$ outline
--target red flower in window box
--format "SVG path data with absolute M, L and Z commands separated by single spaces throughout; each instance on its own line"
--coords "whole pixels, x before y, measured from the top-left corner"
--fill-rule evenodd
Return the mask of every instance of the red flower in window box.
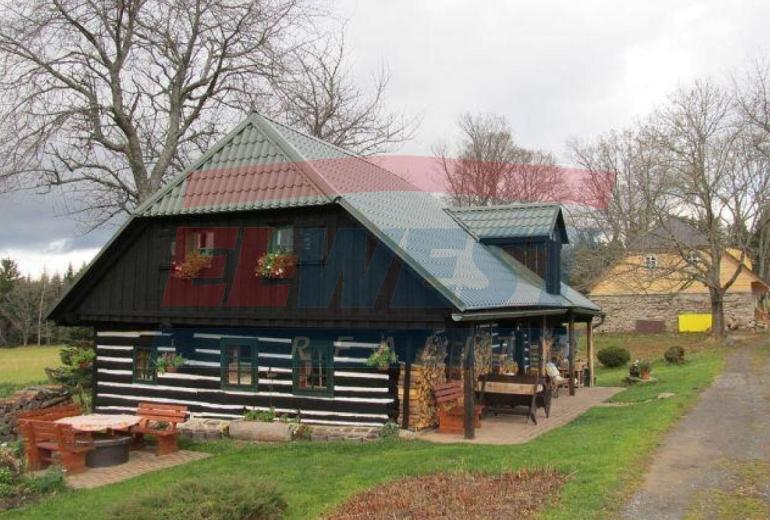
M 183 279 L 194 279 L 199 277 L 204 270 L 211 267 L 213 257 L 194 252 L 187 254 L 183 263 L 179 264 L 172 264 L 172 269 L 175 277 Z
M 296 267 L 298 260 L 297 256 L 279 252 L 270 252 L 260 257 L 257 262 L 255 272 L 258 277 L 269 279 L 285 279 L 292 278 L 296 271 Z

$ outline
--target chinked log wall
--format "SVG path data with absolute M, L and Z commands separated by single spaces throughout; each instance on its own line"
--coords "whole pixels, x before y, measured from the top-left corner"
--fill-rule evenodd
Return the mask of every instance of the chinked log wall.
M 366 367 L 365 361 L 378 344 L 352 340 L 335 341 L 333 396 L 297 395 L 292 392 L 292 337 L 263 334 L 259 335 L 258 358 L 260 376 L 256 390 L 222 388 L 220 342 L 226 335 L 202 332 L 193 334 L 193 345 L 159 346 L 171 343 L 160 332 L 103 332 L 97 334 L 97 371 L 96 410 L 100 412 L 125 413 L 134 411 L 139 402 L 186 404 L 195 417 L 239 418 L 248 409 L 268 410 L 272 405 L 277 412 L 295 415 L 299 409 L 303 422 L 334 425 L 380 425 L 397 415 L 396 374 L 385 373 Z M 142 345 L 157 345 L 158 354 L 177 351 L 183 353 L 187 360 L 177 373 L 158 374 L 156 384 L 132 383 L 133 348 Z M 267 379 L 263 374 L 269 370 L 274 377 Z M 246 337 L 242 332 L 237 337 Z

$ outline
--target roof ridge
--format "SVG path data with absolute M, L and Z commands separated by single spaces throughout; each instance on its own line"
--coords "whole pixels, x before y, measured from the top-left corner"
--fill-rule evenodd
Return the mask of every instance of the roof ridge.
M 541 202 L 535 203 L 521 203 L 517 202 L 515 203 L 501 204 L 482 206 L 484 205 L 464 206 L 447 206 L 448 211 L 483 211 L 499 209 L 526 208 L 545 207 L 552 208 L 562 208 L 561 204 L 556 202 L 550 203 L 545 203 Z
M 158 190 L 135 209 L 132 215 L 140 215 L 182 183 L 194 172 L 215 154 L 231 142 L 233 138 L 244 130 L 250 122 L 250 118 L 246 118 L 240 122 L 229 132 L 224 136 L 213 146 L 187 167 L 177 176 L 173 179 L 165 186 Z
M 253 109 L 252 113 L 271 123 L 282 127 L 297 133 L 322 145 L 331 148 L 352 158 L 366 163 L 384 172 L 394 176 L 400 180 L 408 184 L 420 192 L 419 188 L 410 181 L 404 177 L 375 163 L 360 155 L 352 152 L 332 143 L 323 140 L 317 137 L 303 131 L 264 115 Z

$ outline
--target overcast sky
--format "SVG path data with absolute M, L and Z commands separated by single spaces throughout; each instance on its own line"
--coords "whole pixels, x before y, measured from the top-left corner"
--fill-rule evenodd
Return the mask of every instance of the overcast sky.
M 770 50 L 770 2 L 752 1 L 568 1 L 532 1 L 344 0 L 335 4 L 340 17 L 348 19 L 346 41 L 358 78 L 365 83 L 371 72 L 384 62 L 393 74 L 388 99 L 392 109 L 424 116 L 414 140 L 397 151 L 404 154 L 427 155 L 438 140 L 453 141 L 457 116 L 463 111 L 500 113 L 509 120 L 519 145 L 553 150 L 565 166 L 571 164 L 564 144 L 569 137 L 591 138 L 609 129 L 621 127 L 647 112 L 679 84 L 700 77 L 712 77 L 721 80 Z M 115 229 L 101 230 L 84 236 L 75 218 L 67 215 L 68 208 L 75 204 L 56 196 L 0 195 L 0 256 L 15 256 L 25 272 L 64 270 L 70 261 L 77 265 L 90 259 Z

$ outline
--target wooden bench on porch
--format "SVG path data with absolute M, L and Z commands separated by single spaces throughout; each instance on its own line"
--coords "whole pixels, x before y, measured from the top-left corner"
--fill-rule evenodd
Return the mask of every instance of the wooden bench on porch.
M 439 433 L 464 433 L 464 407 L 462 403 L 463 397 L 463 382 L 455 380 L 434 387 L 434 396 L 438 407 L 439 425 Z M 480 429 L 481 425 L 480 419 L 483 411 L 483 406 L 475 404 L 473 418 L 475 427 Z
M 24 439 L 27 469 L 32 470 L 40 470 L 52 463 L 60 463 L 68 475 L 85 472 L 86 468 L 86 454 L 94 448 L 90 440 L 79 438 L 71 426 L 43 420 L 26 419 L 20 423 L 20 430 Z
M 154 436 L 157 442 L 156 455 L 165 455 L 178 451 L 178 437 L 179 433 L 176 427 L 178 423 L 185 422 L 187 417 L 187 407 L 183 405 L 162 404 L 154 403 L 139 403 L 136 414 L 141 417 L 140 423 L 130 429 L 134 439 L 134 447 L 140 447 L 144 445 L 144 434 Z
M 552 393 L 551 387 L 546 378 L 538 376 L 521 375 L 489 374 L 481 378 L 480 401 L 489 411 L 495 414 L 502 413 L 508 413 L 518 415 L 526 415 L 527 423 L 531 419 L 537 425 L 536 413 L 538 408 L 543 408 L 549 418 Z M 522 411 L 520 407 L 526 408 Z

